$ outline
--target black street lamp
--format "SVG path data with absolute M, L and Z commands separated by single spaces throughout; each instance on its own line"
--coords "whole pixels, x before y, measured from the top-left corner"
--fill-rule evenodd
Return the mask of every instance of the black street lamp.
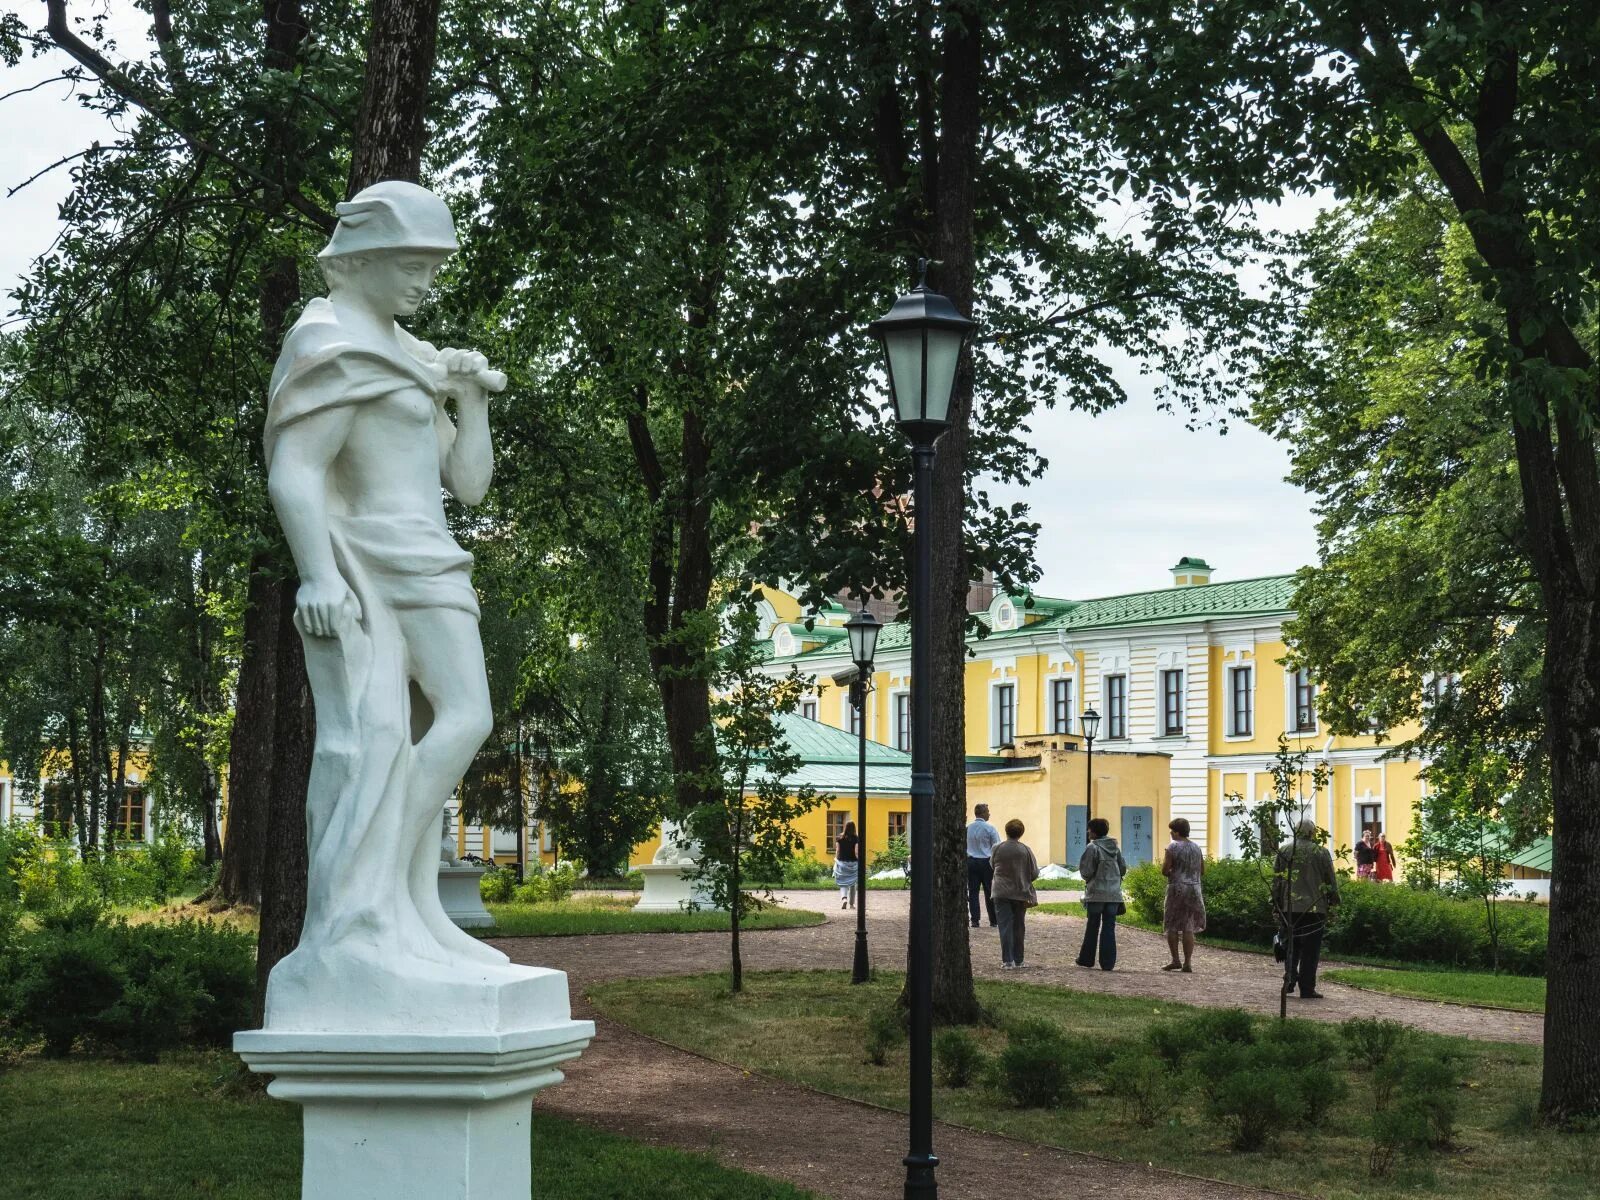
M 851 658 L 857 669 L 856 678 L 851 682 L 850 702 L 856 711 L 858 727 L 858 778 L 857 861 L 858 872 L 856 933 L 852 980 L 853 985 L 867 983 L 870 971 L 867 942 L 865 898 L 867 888 L 865 832 L 867 825 L 866 750 L 866 703 L 871 684 L 876 645 L 882 625 L 872 613 L 863 608 L 846 622 Z
M 1085 814 L 1086 830 L 1085 835 L 1087 841 L 1087 821 L 1093 818 L 1092 807 L 1092 763 L 1093 745 L 1097 735 L 1101 719 L 1100 715 L 1093 707 L 1083 711 L 1080 718 L 1081 726 L 1087 745 Z
M 907 1200 L 933 1200 L 938 1194 L 932 1140 L 932 913 L 934 788 L 931 761 L 931 701 L 930 674 L 932 470 L 937 439 L 950 427 L 949 412 L 961 351 L 974 323 L 959 313 L 945 296 L 928 290 L 925 279 L 928 260 L 919 260 L 919 279 L 913 290 L 897 299 L 888 314 L 868 327 L 883 345 L 897 425 L 912 443 L 914 470 L 914 560 L 911 575 L 911 693 L 913 716 L 911 786 L 911 893 L 908 992 L 910 999 L 910 1124 L 904 1195 Z

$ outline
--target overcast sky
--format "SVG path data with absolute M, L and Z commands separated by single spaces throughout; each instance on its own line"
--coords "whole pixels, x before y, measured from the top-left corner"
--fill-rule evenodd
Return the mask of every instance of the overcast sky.
M 1124 408 L 1096 417 L 1065 411 L 1038 414 L 1034 422 L 1036 446 L 1052 465 L 1045 476 L 1026 490 L 994 491 L 996 501 L 1026 500 L 1042 527 L 1038 550 L 1042 594 L 1071 597 L 1108 595 L 1163 586 L 1170 580 L 1166 570 L 1183 555 L 1202 556 L 1213 565 L 1217 581 L 1291 571 L 1314 559 L 1315 543 L 1309 498 L 1283 481 L 1288 465 L 1284 448 L 1251 427 L 1235 421 L 1225 437 L 1214 429 L 1188 432 L 1180 415 L 1156 412 L 1149 381 L 1130 369 L 1123 375 L 1132 399 Z M 9 197 L 3 194 L 62 156 L 115 136 L 99 116 L 84 111 L 64 83 L 55 83 L 0 101 L 0 133 L 8 152 L 0 158 L 0 289 L 8 294 L 30 263 L 50 246 L 59 229 L 58 208 L 72 181 L 61 168 Z M 66 66 L 65 56 L 57 53 L 0 72 L 0 95 L 48 79 Z M 128 48 L 144 41 L 143 17 L 124 3 L 113 3 L 111 29 Z M 0 11 L 19 11 L 30 24 L 42 24 L 44 6 L 35 0 L 0 0 Z M 1297 224 L 1315 208 L 1304 202 L 1290 209 L 1286 223 Z M 0 314 L 11 317 L 11 301 L 0 298 Z

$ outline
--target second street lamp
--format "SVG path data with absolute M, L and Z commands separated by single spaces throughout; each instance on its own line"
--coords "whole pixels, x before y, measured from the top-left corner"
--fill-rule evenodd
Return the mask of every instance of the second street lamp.
M 933 779 L 931 757 L 931 532 L 934 443 L 950 426 L 950 405 L 963 346 L 974 325 L 942 295 L 928 290 L 925 279 L 928 260 L 919 261 L 919 280 L 911 292 L 897 298 L 889 313 L 869 327 L 883 346 L 897 425 L 912 443 L 914 474 L 914 559 L 911 572 L 911 693 L 913 716 L 910 798 L 911 898 L 907 990 L 909 998 L 910 1120 L 904 1196 L 909 1200 L 933 1200 L 937 1195 L 936 1158 L 932 1151 L 932 973 Z
M 1088 708 L 1081 713 L 1080 722 L 1087 748 L 1085 809 L 1085 838 L 1087 842 L 1087 822 L 1093 817 L 1092 778 L 1092 763 L 1093 745 L 1097 735 L 1101 720 L 1100 714 L 1093 708 Z
M 856 679 L 851 683 L 850 703 L 856 708 L 859 731 L 858 744 L 857 886 L 857 923 L 852 978 L 852 984 L 866 984 L 870 973 L 865 913 L 867 884 L 866 863 L 867 796 L 866 779 L 866 702 L 870 691 L 876 645 L 882 625 L 872 613 L 863 608 L 845 623 L 851 658 L 857 669 Z

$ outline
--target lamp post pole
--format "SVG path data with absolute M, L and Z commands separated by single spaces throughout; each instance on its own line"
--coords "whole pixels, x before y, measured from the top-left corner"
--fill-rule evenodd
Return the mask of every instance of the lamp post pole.
M 851 684 L 850 700 L 858 719 L 857 892 L 857 919 L 852 984 L 866 984 L 870 973 L 866 925 L 866 847 L 865 836 L 867 820 L 866 757 L 867 736 L 866 725 L 867 696 L 870 692 L 876 644 L 882 626 L 876 617 L 864 607 L 845 624 L 851 655 L 858 674 Z
M 911 903 L 907 986 L 910 1020 L 909 1151 L 905 1158 L 905 1200 L 937 1200 L 936 1160 L 932 1143 L 932 1013 L 933 815 L 931 647 L 932 591 L 932 473 L 937 439 L 950 427 L 950 409 L 961 353 L 974 323 L 925 283 L 928 260 L 919 260 L 919 279 L 912 291 L 897 298 L 889 313 L 872 324 L 871 331 L 882 342 L 898 427 L 911 443 L 914 469 L 914 545 L 911 575 L 911 701 L 913 721 L 910 796 Z
M 1081 713 L 1080 726 L 1086 741 L 1086 749 L 1085 840 L 1087 840 L 1087 823 L 1093 818 L 1092 771 L 1092 763 L 1093 747 L 1101 718 L 1096 709 L 1090 708 Z

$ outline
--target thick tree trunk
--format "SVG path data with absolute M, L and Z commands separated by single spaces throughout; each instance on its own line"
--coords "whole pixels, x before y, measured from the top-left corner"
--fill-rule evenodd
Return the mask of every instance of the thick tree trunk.
M 278 680 L 279 585 L 269 576 L 266 555 L 258 555 L 249 566 L 242 652 L 229 754 L 229 788 L 226 833 L 217 896 L 227 903 L 260 906 L 269 806 L 273 792 L 274 734 Z
M 364 86 L 347 194 L 352 194 L 383 179 L 419 181 L 422 151 L 425 144 L 428 91 L 435 60 L 439 0 L 376 0 L 373 7 Z
M 934 813 L 934 1019 L 941 1023 L 971 1023 L 982 1015 L 973 986 L 966 901 L 965 824 L 965 721 L 966 621 L 969 571 L 964 547 L 967 443 L 973 395 L 972 355 L 964 353 L 951 406 L 952 427 L 938 443 L 934 471 L 934 498 L 930 532 L 933 542 L 933 642 L 932 649 Z M 972 313 L 975 280 L 974 181 L 980 132 L 979 92 L 982 68 L 981 20 L 964 4 L 946 8 L 940 102 L 940 134 L 936 227 L 937 285 L 965 315 Z

